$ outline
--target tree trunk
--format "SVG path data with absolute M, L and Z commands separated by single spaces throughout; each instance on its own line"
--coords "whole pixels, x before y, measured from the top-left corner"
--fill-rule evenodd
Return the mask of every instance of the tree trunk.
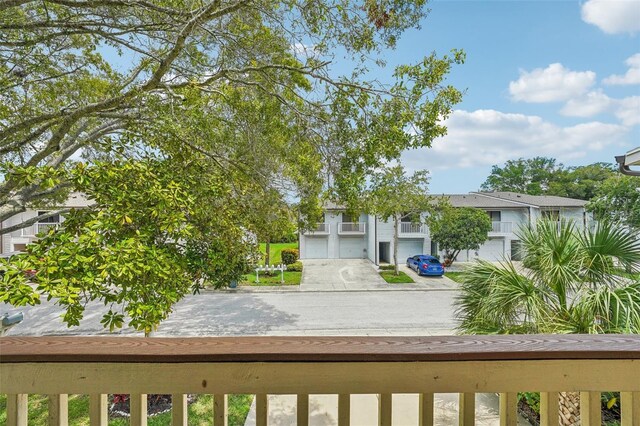
M 270 239 L 267 239 L 266 242 L 265 247 L 266 251 L 265 258 L 265 266 L 270 264 Z
M 394 216 L 394 251 L 393 256 L 394 266 L 395 276 L 399 275 L 398 256 L 398 220 L 399 222 L 398 215 Z

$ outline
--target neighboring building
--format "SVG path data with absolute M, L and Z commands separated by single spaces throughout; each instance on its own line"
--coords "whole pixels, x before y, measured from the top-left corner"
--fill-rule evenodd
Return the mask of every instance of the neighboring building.
M 8 253 L 24 251 L 27 244 L 37 240 L 36 235 L 45 231 L 50 227 L 55 226 L 64 221 L 64 217 L 60 215 L 55 215 L 29 226 L 8 234 L 0 235 L 0 253 Z M 61 206 L 51 207 L 47 209 L 29 209 L 10 218 L 2 222 L 2 228 L 6 228 L 18 224 L 47 212 L 64 208 L 84 208 L 92 203 L 82 193 L 71 193 L 65 203 Z
M 468 194 L 440 195 L 448 198 L 454 207 L 472 207 L 485 210 L 492 220 L 492 229 L 489 233 L 489 239 L 476 251 L 465 251 L 458 255 L 457 261 L 468 261 L 478 258 L 493 261 L 509 258 L 516 260 L 519 243 L 516 233 L 521 226 L 526 226 L 544 217 L 559 220 L 570 220 L 583 227 L 592 221 L 591 215 L 585 211 L 586 201 L 554 196 L 534 196 L 509 192 L 473 192 Z M 374 216 L 363 214 L 356 218 L 348 217 L 343 207 L 336 205 L 327 205 L 322 219 L 315 230 L 302 233 L 300 237 L 300 255 L 302 259 L 325 259 L 367 258 L 374 263 L 391 262 L 393 254 L 393 223 L 381 221 Z M 398 243 L 398 260 L 403 263 L 407 257 L 417 254 L 442 254 L 435 243 L 431 241 L 427 225 L 413 225 L 409 218 L 403 218 L 400 223 Z

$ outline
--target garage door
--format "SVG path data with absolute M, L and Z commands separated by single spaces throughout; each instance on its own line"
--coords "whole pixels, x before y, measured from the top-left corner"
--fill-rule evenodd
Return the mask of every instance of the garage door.
M 401 264 L 405 262 L 408 257 L 420 254 L 424 254 L 423 251 L 423 240 L 403 240 L 398 241 L 398 262 Z
M 328 258 L 328 238 L 305 238 L 305 248 L 304 259 L 324 259 Z
M 489 261 L 499 261 L 503 259 L 504 249 L 504 239 L 490 239 L 482 245 L 478 251 L 478 258 Z M 469 254 L 473 255 L 476 253 L 472 252 Z
M 364 238 L 355 238 L 341 237 L 339 241 L 339 258 L 343 259 L 358 258 L 364 258 Z

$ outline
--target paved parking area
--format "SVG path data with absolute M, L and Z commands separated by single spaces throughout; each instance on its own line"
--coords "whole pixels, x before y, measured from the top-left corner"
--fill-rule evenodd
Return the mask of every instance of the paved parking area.
M 412 278 L 418 284 L 423 288 L 428 289 L 439 289 L 454 290 L 459 288 L 459 284 L 449 278 L 446 277 L 446 271 L 444 276 L 441 277 L 425 276 L 418 275 L 415 271 L 410 268 L 406 266 L 406 264 L 399 265 L 399 269 L 404 272 Z
M 389 288 L 389 285 L 379 275 L 375 266 L 369 260 L 363 259 L 309 259 L 303 261 L 304 267 L 300 287 L 300 291 L 324 291 L 347 290 L 376 290 Z

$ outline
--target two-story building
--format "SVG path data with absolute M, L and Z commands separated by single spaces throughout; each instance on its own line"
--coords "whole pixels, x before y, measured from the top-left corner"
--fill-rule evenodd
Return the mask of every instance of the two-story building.
M 31 243 L 37 239 L 37 235 L 45 232 L 48 228 L 56 226 L 64 220 L 64 216 L 57 214 L 18 230 L 9 233 L 0 235 L 0 254 L 24 251 L 27 244 Z M 63 209 L 80 208 L 84 208 L 91 204 L 84 194 L 77 193 L 71 193 L 63 205 L 47 208 L 28 208 L 24 212 L 17 214 L 2 222 L 0 226 L 5 229 L 49 212 Z
M 492 227 L 487 240 L 477 251 L 471 250 L 458 254 L 458 261 L 468 261 L 478 258 L 493 261 L 509 258 L 517 259 L 519 240 L 516 232 L 522 227 L 534 223 L 540 218 L 572 220 L 577 226 L 585 226 L 592 221 L 591 215 L 584 210 L 587 201 L 555 196 L 535 196 L 510 192 L 474 192 L 467 194 L 439 195 L 448 198 L 453 207 L 471 207 L 484 210 L 491 217 Z M 393 223 L 381 221 L 375 216 L 364 214 L 354 217 L 349 216 L 343 207 L 332 203 L 325 206 L 324 216 L 315 229 L 301 234 L 300 239 L 300 255 L 302 259 L 333 259 L 366 258 L 377 264 L 381 262 L 391 262 L 394 248 Z M 427 225 L 413 224 L 409 218 L 402 218 L 400 222 L 398 244 L 398 258 L 402 263 L 407 257 L 417 254 L 442 254 L 438 249 L 437 244 L 431 240 Z

